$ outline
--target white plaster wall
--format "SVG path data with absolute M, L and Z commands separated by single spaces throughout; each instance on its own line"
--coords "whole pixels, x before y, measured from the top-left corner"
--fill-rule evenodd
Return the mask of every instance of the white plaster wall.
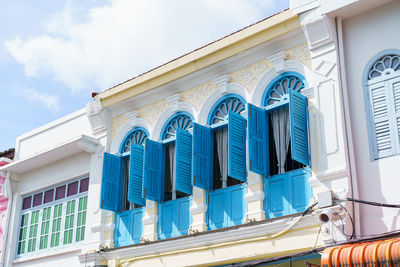
M 400 156 L 394 156 L 374 161 L 370 160 L 369 142 L 367 128 L 366 114 L 364 104 L 364 94 L 362 84 L 362 75 L 368 61 L 382 50 L 391 49 L 400 49 L 400 35 L 398 34 L 400 26 L 400 1 L 389 4 L 343 21 L 343 33 L 347 83 L 349 94 L 350 115 L 352 123 L 351 129 L 354 142 L 354 149 L 356 160 L 356 166 L 360 199 L 388 203 L 399 204 L 398 189 L 400 185 L 399 175 L 400 171 Z M 382 208 L 364 205 L 360 205 L 361 219 L 361 234 L 366 235 L 391 231 L 400 228 L 400 211 L 396 209 Z
M 19 159 L 23 159 L 54 147 L 60 144 L 67 142 L 75 137 L 83 135 L 92 136 L 92 133 L 87 115 L 85 109 L 81 109 L 68 115 L 22 135 L 17 137 L 16 150 L 16 155 L 15 160 Z
M 75 155 L 48 165 L 43 168 L 37 169 L 19 176 L 19 180 L 16 188 L 16 192 L 18 192 L 22 195 L 31 193 L 36 191 L 41 190 L 47 187 L 51 187 L 58 184 L 84 176 L 89 174 L 90 162 L 90 154 L 86 153 L 82 153 Z
M 35 260 L 26 261 L 24 262 L 14 263 L 13 266 L 18 267 L 55 267 L 53 266 L 62 267 L 67 267 L 80 266 L 84 265 L 79 262 L 78 256 L 78 252 L 71 252 L 73 253 L 68 253 L 60 255 L 46 257 Z
M 80 266 L 78 255 L 87 251 L 98 249 L 100 242 L 101 235 L 100 231 L 101 219 L 101 215 L 99 208 L 100 189 L 101 185 L 102 155 L 102 149 L 100 146 L 97 152 L 91 154 L 83 152 L 47 165 L 46 166 L 15 177 L 17 180 L 13 180 L 13 191 L 18 193 L 14 193 L 14 204 L 12 208 L 11 222 L 9 230 L 10 236 L 6 250 L 7 259 L 6 260 L 7 266 Z M 89 175 L 88 207 L 87 211 L 85 240 L 75 245 L 60 247 L 53 250 L 47 250 L 31 256 L 25 256 L 15 261 L 15 246 L 17 242 L 19 219 L 21 208 L 21 202 L 24 195 L 28 194 L 82 177 Z M 24 262 L 17 262 L 22 259 Z M 30 261 L 25 261 L 28 257 Z

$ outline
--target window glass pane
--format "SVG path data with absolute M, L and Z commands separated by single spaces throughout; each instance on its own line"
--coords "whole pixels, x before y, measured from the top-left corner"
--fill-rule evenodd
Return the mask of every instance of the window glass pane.
M 65 197 L 66 185 L 62 185 L 64 186 L 61 186 L 57 188 L 56 189 L 56 195 L 55 200 L 61 199 Z
M 68 189 L 67 196 L 71 196 L 72 195 L 77 194 L 78 190 L 78 181 L 71 183 L 68 185 Z
M 54 189 L 53 189 L 46 191 L 44 194 L 44 204 L 47 203 L 51 202 L 53 201 Z
M 79 191 L 80 193 L 88 191 L 89 182 L 89 178 L 84 178 L 86 179 L 81 180 L 80 185 L 80 191 Z
M 43 197 L 43 193 L 41 193 L 43 192 L 39 193 L 35 195 L 34 194 L 33 201 L 33 207 L 34 207 L 38 206 L 42 204 Z
M 25 197 L 23 200 L 23 204 L 22 208 L 23 210 L 27 209 L 31 207 L 32 198 L 30 195 L 29 197 Z

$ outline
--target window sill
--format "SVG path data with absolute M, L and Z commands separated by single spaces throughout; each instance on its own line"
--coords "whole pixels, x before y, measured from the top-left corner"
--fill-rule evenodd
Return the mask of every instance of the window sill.
M 17 256 L 12 262 L 13 264 L 26 262 L 30 261 L 35 260 L 51 257 L 74 252 L 79 252 L 83 249 L 80 243 L 77 243 L 72 246 L 49 249 L 43 251 L 35 252 L 31 254 L 22 256 Z

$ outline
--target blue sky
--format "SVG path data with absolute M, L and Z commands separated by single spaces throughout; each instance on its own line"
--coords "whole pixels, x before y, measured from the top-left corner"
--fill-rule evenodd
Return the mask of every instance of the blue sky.
M 17 136 L 81 108 L 92 99 L 91 92 L 101 91 L 203 45 L 288 7 L 288 0 L 190 0 L 145 0 L 60 0 L 56 1 L 44 0 L 0 0 L 0 151 L 13 147 Z

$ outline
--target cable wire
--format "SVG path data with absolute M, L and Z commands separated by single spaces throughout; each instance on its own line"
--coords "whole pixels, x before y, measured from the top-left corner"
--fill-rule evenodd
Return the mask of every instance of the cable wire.
M 376 206 L 390 208 L 400 208 L 400 205 L 392 204 L 388 204 L 376 202 L 370 201 L 362 200 L 351 198 L 347 197 L 349 198 L 343 199 L 338 199 L 336 200 L 343 201 L 350 201 L 359 203 L 364 204 Z

